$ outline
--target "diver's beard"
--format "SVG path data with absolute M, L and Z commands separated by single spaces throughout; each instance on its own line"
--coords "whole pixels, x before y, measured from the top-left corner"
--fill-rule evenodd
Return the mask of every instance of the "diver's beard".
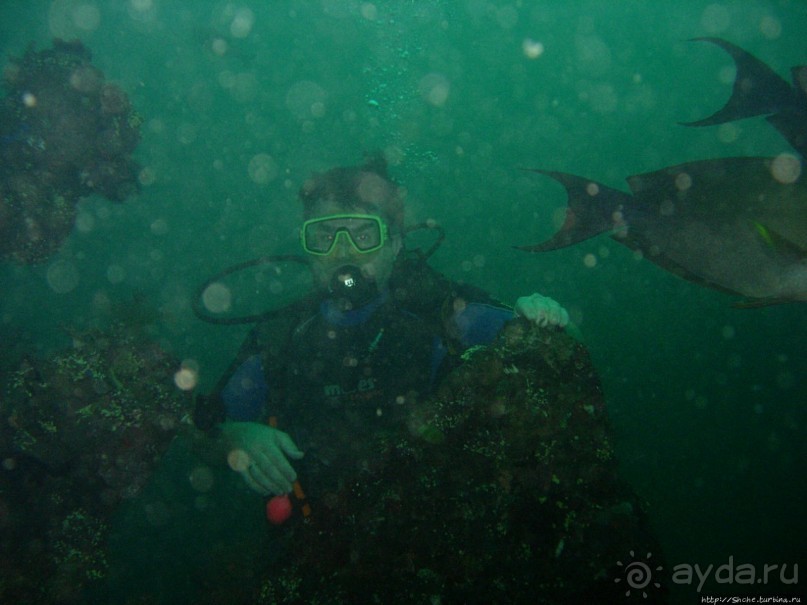
M 335 270 L 328 287 L 329 294 L 338 302 L 341 310 L 345 311 L 362 307 L 378 296 L 379 292 L 376 281 L 364 275 L 359 267 L 352 265 L 345 265 Z

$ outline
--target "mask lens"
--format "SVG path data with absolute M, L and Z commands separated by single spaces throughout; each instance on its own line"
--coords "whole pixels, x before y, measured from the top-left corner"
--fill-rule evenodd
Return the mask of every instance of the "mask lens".
M 342 233 L 357 252 L 366 253 L 374 251 L 382 247 L 386 239 L 386 227 L 379 217 L 371 215 L 334 215 L 306 221 L 303 226 L 302 233 L 303 246 L 306 251 L 313 254 L 326 255 L 331 253 Z

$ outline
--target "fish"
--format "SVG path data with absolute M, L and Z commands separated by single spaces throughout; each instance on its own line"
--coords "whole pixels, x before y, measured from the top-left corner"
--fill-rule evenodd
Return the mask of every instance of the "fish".
M 711 37 L 693 39 L 713 43 L 731 54 L 737 69 L 731 97 L 722 108 L 709 117 L 683 125 L 708 126 L 762 115 L 803 158 L 784 153 L 777 157 L 733 157 L 693 161 L 626 178 L 630 193 L 573 174 L 537 169 L 528 170 L 552 177 L 566 188 L 568 203 L 564 224 L 554 236 L 542 243 L 516 248 L 532 252 L 543 252 L 569 246 L 609 231 L 612 238 L 665 270 L 699 285 L 745 298 L 734 306 L 754 307 L 791 302 L 807 302 L 807 179 L 802 172 L 807 136 L 807 66 L 792 67 L 793 86 L 755 56 L 725 40 Z
M 684 122 L 683 125 L 695 127 L 711 126 L 766 114 L 766 119 L 804 159 L 807 148 L 807 65 L 795 66 L 791 68 L 792 85 L 779 75 L 765 63 L 747 51 L 723 39 L 714 37 L 702 37 L 691 40 L 709 42 L 725 50 L 733 58 L 736 68 L 736 72 L 731 96 L 723 107 L 709 117 L 692 122 Z
M 800 172 L 793 173 L 797 178 L 777 178 L 776 157 L 734 157 L 693 161 L 626 178 L 630 193 L 604 185 L 588 178 L 567 173 L 538 169 L 526 169 L 553 178 L 565 187 L 568 198 L 565 222 L 557 233 L 544 243 L 515 247 L 530 252 L 544 252 L 570 246 L 603 233 L 609 233 L 614 240 L 633 250 L 663 269 L 695 284 L 743 297 L 735 306 L 754 307 L 793 302 L 807 302 L 807 186 Z

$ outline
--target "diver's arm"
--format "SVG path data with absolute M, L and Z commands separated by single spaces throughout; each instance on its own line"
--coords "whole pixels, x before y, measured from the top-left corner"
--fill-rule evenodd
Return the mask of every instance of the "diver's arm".
M 215 436 L 228 415 L 228 408 L 244 402 L 250 407 L 263 404 L 265 400 L 265 393 L 256 393 L 249 398 L 243 393 L 238 393 L 239 385 L 249 381 L 254 377 L 265 385 L 265 379 L 257 373 L 262 371 L 260 365 L 260 353 L 257 336 L 257 329 L 253 329 L 247 336 L 233 361 L 210 392 L 206 394 L 194 394 L 195 401 L 193 418 L 195 426 L 200 430 Z M 264 398 L 260 401 L 256 401 L 260 397 Z M 232 401 L 239 398 L 239 402 Z
M 234 362 L 210 394 L 197 396 L 193 423 L 205 433 L 199 436 L 195 449 L 200 456 L 214 465 L 228 464 L 231 469 L 239 473 L 250 488 L 263 495 L 288 493 L 297 475 L 288 459 L 300 459 L 303 455 L 288 434 L 265 424 L 267 414 L 266 405 L 269 393 L 264 366 L 255 334 L 251 333 Z
M 569 322 L 569 313 L 554 299 L 536 293 L 529 296 L 519 296 L 513 309 L 499 303 L 479 302 L 467 299 L 463 296 L 454 298 L 450 303 L 451 312 L 447 316 L 449 333 L 464 347 L 489 344 L 498 336 L 505 324 L 516 317 L 522 317 L 542 328 L 556 327 L 565 329 L 576 340 L 583 341 L 577 326 Z

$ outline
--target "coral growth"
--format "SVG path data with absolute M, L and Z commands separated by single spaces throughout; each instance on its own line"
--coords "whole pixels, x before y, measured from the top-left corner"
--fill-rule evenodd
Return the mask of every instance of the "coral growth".
M 30 48 L 21 59 L 12 59 L 4 74 L 7 95 L 0 104 L 0 256 L 22 263 L 39 263 L 54 253 L 71 231 L 76 213 L 75 206 L 81 197 L 96 194 L 121 202 L 138 190 L 138 165 L 130 158 L 139 141 L 140 118 L 133 110 L 127 96 L 118 86 L 105 82 L 104 74 L 92 65 L 90 51 L 78 41 L 67 42 L 56 39 L 53 48 L 37 52 Z
M 0 602 L 74 602 L 86 582 L 104 576 L 106 565 L 103 550 L 108 517 L 120 501 L 138 494 L 180 427 L 188 421 L 189 397 L 175 386 L 172 376 L 180 365 L 159 347 L 132 334 L 131 330 L 118 328 L 108 332 L 92 331 L 73 334 L 73 346 L 46 359 L 24 359 L 8 379 L 0 404 L 0 539 L 3 553 L 29 553 L 24 557 L 0 557 L 0 573 L 5 580 L 0 586 Z

